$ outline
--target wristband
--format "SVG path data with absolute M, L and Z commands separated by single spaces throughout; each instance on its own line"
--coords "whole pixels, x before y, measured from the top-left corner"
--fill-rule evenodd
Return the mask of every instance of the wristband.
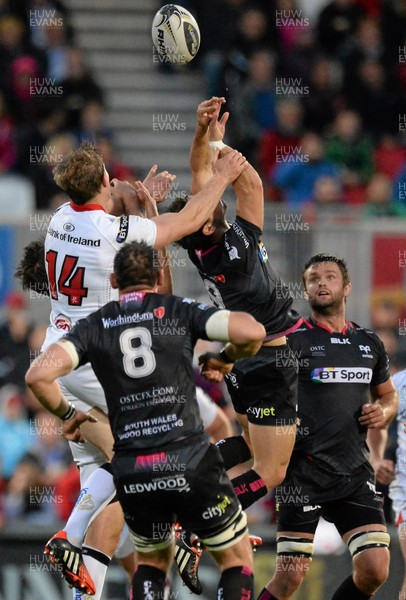
M 76 411 L 75 407 L 70 401 L 68 404 L 68 408 L 64 415 L 60 416 L 60 419 L 64 421 L 68 420 L 73 417 Z
M 210 148 L 213 150 L 219 149 L 220 150 L 224 149 L 227 146 L 221 141 L 210 141 L 209 144 Z
M 234 363 L 235 361 L 234 359 L 230 358 L 230 357 L 227 353 L 226 349 L 224 347 L 219 353 L 220 358 L 226 363 Z

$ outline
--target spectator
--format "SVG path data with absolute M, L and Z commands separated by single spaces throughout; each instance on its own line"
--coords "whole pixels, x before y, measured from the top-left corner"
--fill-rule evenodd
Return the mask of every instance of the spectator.
M 366 198 L 365 213 L 367 216 L 380 217 L 406 217 L 406 205 L 394 202 L 393 201 L 392 190 L 393 186 L 392 181 L 388 176 L 377 172 L 372 178 L 367 188 Z
M 96 144 L 102 154 L 106 169 L 110 176 L 110 179 L 116 179 L 129 181 L 130 183 L 139 178 L 130 167 L 118 159 L 118 151 L 115 149 L 109 136 L 102 137 L 97 137 Z
M 98 137 L 111 137 L 111 131 L 105 127 L 105 112 L 103 104 L 97 100 L 89 100 L 82 109 L 80 117 L 80 127 L 75 131 L 75 135 L 78 146 L 84 141 L 88 140 L 95 143 Z
M 242 86 L 234 101 L 237 106 L 235 123 L 232 128 L 234 142 L 232 146 L 240 148 L 241 152 L 252 162 L 255 156 L 256 143 L 259 137 L 265 130 L 274 128 L 276 124 L 275 105 L 275 93 L 273 84 L 274 76 L 274 58 L 268 51 L 258 50 L 253 53 L 249 60 L 248 77 Z
M 33 444 L 33 439 L 30 435 L 30 427 L 24 407 L 24 400 L 18 388 L 12 385 L 5 385 L 0 390 L 0 478 L 7 481 L 11 479 L 20 460 Z
M 374 166 L 376 171 L 388 175 L 391 179 L 395 179 L 401 172 L 403 168 L 406 168 L 406 147 L 404 147 L 398 143 L 395 136 L 391 135 L 386 135 L 381 138 L 379 144 L 375 147 L 374 156 Z
M 7 91 L 8 95 L 8 101 L 13 119 L 21 124 L 28 125 L 36 121 L 38 104 L 36 96 L 41 94 L 43 87 L 43 79 L 39 64 L 36 59 L 28 55 L 24 55 L 16 58 L 10 63 L 10 85 Z
M 62 130 L 65 118 L 65 114 L 60 101 L 50 99 L 46 102 L 44 101 L 39 105 L 38 114 L 38 120 L 20 134 L 18 145 L 18 155 L 17 166 L 18 170 L 32 181 L 35 187 L 36 193 L 36 208 L 45 209 L 49 207 L 49 193 L 55 193 L 55 188 L 50 189 L 42 179 L 43 175 L 43 171 L 49 158 L 48 142 L 51 138 Z
M 325 158 L 323 141 L 319 136 L 313 133 L 307 133 L 300 141 L 301 155 L 305 160 L 296 160 L 292 162 L 285 162 L 276 166 L 271 177 L 271 181 L 281 189 L 285 200 L 292 207 L 299 207 L 303 202 L 311 201 L 314 196 L 314 190 L 316 182 L 322 177 L 329 176 L 339 181 L 338 172 L 334 165 Z
M 231 95 L 235 97 L 238 93 L 239 87 L 248 75 L 248 63 L 249 59 L 254 52 L 258 50 L 266 50 L 271 51 L 272 47 L 270 39 L 269 25 L 267 15 L 259 9 L 247 7 L 241 12 L 238 23 L 238 27 L 232 44 L 227 54 L 223 76 L 223 84 L 224 88 L 229 90 Z
M 404 104 L 404 96 L 395 82 L 388 82 L 386 73 L 382 65 L 378 62 L 370 59 L 366 59 L 361 62 L 357 71 L 357 79 L 358 83 L 350 90 L 348 90 L 347 95 L 349 106 L 358 112 L 361 116 L 365 128 L 376 138 L 380 135 L 388 133 L 393 134 L 398 133 L 399 127 L 399 115 L 402 111 L 401 109 Z
M 50 206 L 51 198 L 56 194 L 60 192 L 60 189 L 54 181 L 53 170 L 56 165 L 63 160 L 66 155 L 75 148 L 75 137 L 69 133 L 55 133 L 46 140 L 43 153 L 36 157 L 38 159 L 33 166 L 33 171 L 35 171 L 35 175 L 33 179 L 35 185 L 36 197 L 40 200 L 43 207 L 48 209 Z
M 232 46 L 238 20 L 244 0 L 207 0 L 203 3 L 199 1 L 192 2 L 191 9 L 197 20 L 201 34 L 201 44 L 198 55 L 194 60 L 200 61 L 206 79 L 207 97 L 216 96 L 222 96 L 226 93 L 221 82 L 227 53 Z M 216 18 L 212 19 L 215 13 Z
M 310 93 L 302 98 L 301 102 L 304 110 L 304 117 L 303 121 L 306 129 L 313 131 L 321 135 L 325 132 L 329 124 L 331 124 L 337 111 L 343 107 L 343 98 L 339 91 L 338 72 L 338 68 L 331 60 L 321 56 L 319 56 L 313 64 L 310 79 Z
M 78 128 L 80 124 L 80 118 L 81 112 L 87 102 L 91 100 L 96 100 L 103 103 L 103 95 L 101 89 L 85 65 L 83 53 L 76 48 L 71 48 L 68 53 L 68 72 L 67 76 L 61 83 L 63 89 L 65 106 L 67 113 L 67 117 L 66 126 L 71 130 Z
M 31 43 L 38 48 L 45 50 L 48 46 L 47 31 L 47 26 L 46 21 L 50 24 L 55 23 L 55 27 L 63 26 L 66 31 L 68 40 L 71 41 L 73 36 L 72 28 L 68 24 L 68 13 L 63 3 L 58 0 L 23 0 L 24 5 L 21 11 L 21 15 L 26 21 L 27 27 L 29 27 Z
M 69 70 L 69 44 L 65 27 L 64 28 L 62 16 L 58 13 L 55 13 L 55 19 L 60 20 L 61 24 L 58 27 L 51 24 L 46 25 L 45 32 L 46 42 L 45 51 L 47 58 L 47 77 L 56 83 L 59 83 L 63 81 L 67 78 Z
M 345 188 L 354 188 L 365 185 L 371 177 L 373 170 L 373 162 L 372 158 L 373 148 L 371 141 L 363 134 L 361 122 L 359 115 L 353 111 L 347 110 L 343 110 L 338 113 L 333 124 L 332 136 L 326 144 L 326 157 L 339 169 L 341 178 Z
M 317 180 L 313 190 L 313 201 L 317 208 L 317 210 L 324 207 L 328 208 L 341 205 L 344 203 L 343 191 L 339 181 L 335 178 L 331 177 L 322 177 Z
M 282 47 L 280 51 L 279 69 L 279 73 L 282 77 L 291 81 L 300 80 L 299 86 L 304 86 L 309 85 L 313 69 L 313 65 L 316 60 L 318 53 L 314 41 L 314 35 L 312 31 L 309 27 L 299 28 L 299 33 L 296 37 L 292 46 L 285 49 Z
M 309 203 L 303 206 L 303 218 L 306 223 L 312 224 L 316 223 L 325 217 L 329 218 L 337 213 L 341 215 L 345 201 L 341 184 L 336 178 L 329 177 L 320 177 L 315 183 L 313 191 L 313 197 Z M 347 213 L 345 218 L 348 219 Z
M 0 89 L 0 175 L 11 170 L 16 161 L 17 151 L 14 136 L 15 126 L 13 121 L 9 115 L 4 94 Z
M 343 49 L 341 54 L 344 68 L 344 88 L 345 92 L 351 91 L 357 84 L 357 72 L 360 65 L 363 61 L 368 60 L 384 64 L 386 59 L 385 54 L 385 49 L 382 42 L 381 34 L 378 22 L 374 19 L 368 17 L 362 19 L 359 23 L 354 37 L 349 40 L 346 48 Z
M 351 0 L 333 0 L 321 11 L 319 17 L 317 25 L 318 40 L 321 47 L 328 55 L 335 56 L 343 45 L 355 31 L 358 24 L 364 14 L 362 9 Z
M 302 124 L 303 111 L 299 101 L 295 98 L 286 98 L 277 102 L 276 107 L 276 127 L 268 130 L 260 137 L 258 146 L 259 150 L 259 162 L 264 180 L 269 180 L 270 174 L 276 163 L 282 160 L 282 157 L 287 155 L 292 152 L 292 149 L 298 146 L 303 133 Z M 275 191 L 272 195 L 275 197 Z
M 39 523 L 48 523 L 57 517 L 56 505 L 62 502 L 62 498 L 56 496 L 57 485 L 64 476 L 71 461 L 68 444 L 61 435 L 60 421 L 45 411 L 40 411 L 31 423 L 31 436 L 34 442 L 31 448 L 22 458 L 17 466 L 9 483 L 5 500 L 5 510 L 6 516 L 9 520 L 22 518 L 29 521 Z
M 46 73 L 46 58 L 43 52 L 35 48 L 25 41 L 25 26 L 22 20 L 11 15 L 0 18 L 0 88 L 5 88 L 9 89 L 12 85 L 10 71 L 10 67 L 14 60 L 24 56 L 31 57 L 36 63 L 38 72 Z
M 297 22 L 294 15 L 301 14 L 296 0 L 276 0 L 276 5 L 275 10 L 283 16 L 278 20 L 276 21 L 277 27 L 277 32 L 279 40 L 279 47 L 282 55 L 288 54 L 290 50 L 297 47 L 299 39 L 303 39 L 302 33 L 310 31 L 308 20 L 301 19 Z
M 23 294 L 16 292 L 10 292 L 5 299 L 6 319 L 0 328 L 0 386 L 10 383 L 15 385 L 24 393 L 25 388 L 24 379 L 25 373 L 29 366 L 30 362 L 30 352 L 28 344 L 28 338 L 30 331 L 30 326 L 27 318 L 26 305 L 26 299 Z

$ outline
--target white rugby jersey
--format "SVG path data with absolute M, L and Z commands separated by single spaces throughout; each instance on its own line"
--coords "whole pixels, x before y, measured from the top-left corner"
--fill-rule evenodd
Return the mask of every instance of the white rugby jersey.
M 399 399 L 399 407 L 397 417 L 397 435 L 398 445 L 396 455 L 396 472 L 399 473 L 406 474 L 406 434 L 404 430 L 406 422 L 406 369 L 398 372 L 393 375 L 393 381 L 398 393 Z
M 110 215 L 98 204 L 76 205 L 71 202 L 60 207 L 51 219 L 45 241 L 45 256 L 51 303 L 50 324 L 43 347 L 46 347 L 67 333 L 78 320 L 87 316 L 108 302 L 118 298 L 118 291 L 111 288 L 109 277 L 113 269 L 114 256 L 124 242 L 144 241 L 153 247 L 156 239 L 156 226 L 154 222 L 137 216 L 125 216 L 117 217 Z

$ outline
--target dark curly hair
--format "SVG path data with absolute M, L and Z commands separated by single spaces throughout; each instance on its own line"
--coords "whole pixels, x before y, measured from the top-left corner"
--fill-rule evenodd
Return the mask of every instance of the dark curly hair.
M 38 240 L 30 242 L 24 249 L 24 254 L 16 271 L 14 277 L 20 280 L 23 290 L 29 290 L 47 296 L 49 295 L 49 291 L 47 274 L 45 266 L 45 253 L 44 248 L 45 238 L 43 237 Z

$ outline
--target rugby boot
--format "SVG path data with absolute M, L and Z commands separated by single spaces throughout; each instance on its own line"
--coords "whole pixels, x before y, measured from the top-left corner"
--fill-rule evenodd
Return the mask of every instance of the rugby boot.
M 178 566 L 179 573 L 184 583 L 192 593 L 199 595 L 202 593 L 203 589 L 198 576 L 198 567 L 204 548 L 197 536 L 192 542 L 188 544 L 185 539 L 186 532 L 178 526 L 175 530 L 176 545 L 175 552 L 175 561 Z
M 253 535 L 249 535 L 249 538 L 253 552 L 255 552 L 261 545 L 262 547 L 263 542 L 261 537 Z
M 81 549 L 71 544 L 67 539 L 66 532 L 61 530 L 52 537 L 45 545 L 44 553 L 47 554 L 52 562 L 62 566 L 62 575 L 70 587 L 74 587 L 81 591 L 93 596 L 96 592 L 96 588 L 84 562 Z

